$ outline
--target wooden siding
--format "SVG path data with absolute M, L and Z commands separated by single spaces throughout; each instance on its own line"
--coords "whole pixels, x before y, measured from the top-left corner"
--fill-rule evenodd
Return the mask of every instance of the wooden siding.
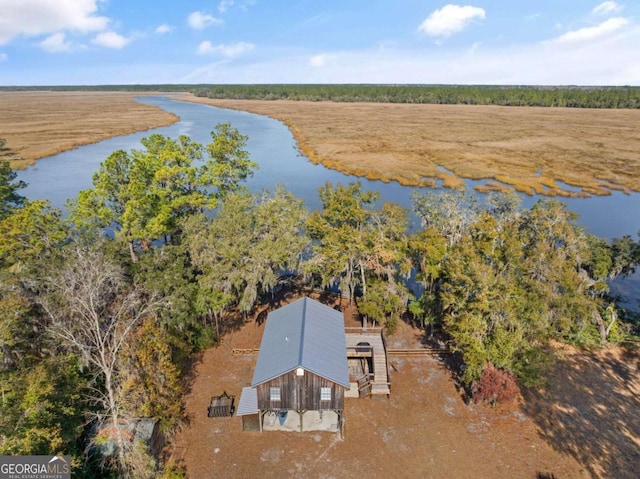
M 256 386 L 258 405 L 259 410 L 277 410 L 281 409 L 301 411 L 308 410 L 344 410 L 344 387 L 312 373 L 306 370 L 303 376 L 297 376 L 294 370 L 271 380 Z M 270 401 L 270 387 L 280 387 L 281 401 Z M 331 388 L 331 401 L 321 401 L 321 387 Z

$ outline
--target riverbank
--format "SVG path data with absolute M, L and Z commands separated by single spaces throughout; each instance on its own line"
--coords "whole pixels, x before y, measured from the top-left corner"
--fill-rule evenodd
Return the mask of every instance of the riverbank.
M 374 180 L 394 181 L 407 186 L 433 186 L 440 183 L 453 188 L 464 183 L 464 179 L 491 180 L 478 187 L 481 191 L 514 189 L 529 194 L 571 197 L 610 194 L 615 191 L 640 192 L 636 176 L 640 165 L 640 110 L 619 110 L 489 106 L 318 102 L 275 100 L 218 100 L 182 94 L 174 98 L 220 107 L 246 111 L 278 119 L 287 125 L 295 137 L 301 151 L 312 161 L 341 172 Z
M 29 91 L 25 92 L 0 92 L 0 137 L 6 140 L 7 151 L 3 158 L 10 159 L 13 168 L 24 168 L 39 159 L 84 145 L 94 143 L 108 138 L 170 125 L 178 121 L 178 117 L 157 107 L 135 101 L 135 97 L 148 96 L 155 96 L 160 93 L 118 92 L 70 92 Z
M 404 186 L 436 186 L 459 187 L 467 179 L 485 181 L 475 187 L 482 192 L 514 189 L 528 194 L 568 197 L 608 195 L 614 192 L 640 192 L 636 174 L 640 167 L 640 110 L 621 110 L 453 105 L 354 103 L 246 100 L 219 100 L 197 97 L 190 94 L 175 94 L 176 99 L 265 115 L 285 123 L 294 136 L 301 152 L 313 162 L 343 173 L 386 182 L 395 181 Z M 40 158 L 112 137 L 172 124 L 179 120 L 177 116 L 154 106 L 135 102 L 135 97 L 159 95 L 152 92 L 0 92 L 3 115 L 0 119 L 0 131 L 10 151 L 4 158 L 23 158 L 12 162 L 13 168 L 23 168 Z

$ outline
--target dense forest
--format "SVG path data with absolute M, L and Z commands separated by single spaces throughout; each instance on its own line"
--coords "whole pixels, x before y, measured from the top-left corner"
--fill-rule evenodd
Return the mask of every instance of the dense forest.
M 229 85 L 195 87 L 192 91 L 195 95 L 214 98 L 273 100 L 277 99 L 319 101 L 434 104 L 451 104 L 559 107 L 595 108 L 640 108 L 640 88 L 634 87 L 553 87 L 497 86 L 427 85 Z
M 414 194 L 411 204 L 422 225 L 415 233 L 408 230 L 409 212 L 394 203 L 380 203 L 377 194 L 364 191 L 359 183 L 324 185 L 318 192 L 323 208 L 309 213 L 300 200 L 281 187 L 252 195 L 243 184 L 256 168 L 245 148 L 247 139 L 229 124 L 220 124 L 211 132 L 211 143 L 202 145 L 183 135 L 176 140 L 155 134 L 144 139 L 140 150 L 112 152 L 93 177 L 93 186 L 68 203 L 67 216 L 44 201 L 28 201 L 19 194 L 23 186 L 6 161 L 0 163 L 0 454 L 71 454 L 76 477 L 180 478 L 183 473 L 177 464 L 164 464 L 122 427 L 132 418 L 155 418 L 168 440 L 184 418 L 182 399 L 191 357 L 216 343 L 279 287 L 336 291 L 355 303 L 364 319 L 378 323 L 391 333 L 399 320 L 419 323 L 431 334 L 446 338 L 465 366 L 455 372 L 470 394 L 490 402 L 499 400 L 500 393 L 488 393 L 492 380 L 525 386 L 536 384 L 552 356 L 547 346 L 550 339 L 593 348 L 638 338 L 638 318 L 617 307 L 606 280 L 632 272 L 640 261 L 640 242 L 628 236 L 608 241 L 586 234 L 563 204 L 553 200 L 540 201 L 530 209 L 522 209 L 516 195 L 491 194 L 481 203 L 466 190 Z
M 352 102 L 409 103 L 424 104 L 454 104 L 590 108 L 616 108 L 635 109 L 640 108 L 640 87 L 630 86 L 613 87 L 609 86 L 502 86 L 480 85 L 384 85 L 362 84 L 290 84 L 236 85 L 171 85 L 161 84 L 154 85 L 51 86 L 15 87 L 0 87 L 0 91 L 5 90 L 17 91 L 32 90 L 75 91 L 128 91 L 191 92 L 197 96 L 221 99 L 290 100 Z

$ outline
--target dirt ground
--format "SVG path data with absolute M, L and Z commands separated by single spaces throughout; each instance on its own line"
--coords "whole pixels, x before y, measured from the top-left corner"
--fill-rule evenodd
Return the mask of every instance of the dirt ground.
M 11 158 L 21 157 L 25 161 L 12 161 L 12 168 L 23 167 L 37 159 L 112 137 L 169 125 L 178 121 L 178 117 L 157 107 L 136 102 L 133 98 L 150 95 L 154 93 L 112 92 L 65 92 L 25 91 L 23 92 L 0 92 L 0 137 L 7 141 L 6 147 L 12 151 L 6 157 Z
M 460 185 L 463 178 L 493 180 L 484 182 L 479 189 L 483 191 L 513 187 L 523 192 L 563 196 L 597 194 L 607 194 L 618 189 L 640 191 L 637 175 L 640 164 L 640 110 L 621 110 L 454 105 L 312 102 L 298 101 L 216 100 L 189 96 L 180 98 L 227 108 L 243 110 L 276 118 L 288 125 L 296 138 L 300 149 L 313 161 L 346 173 L 384 181 L 393 180 L 412 186 L 432 185 L 437 179 L 450 186 Z M 578 193 L 566 184 L 582 189 Z
M 250 384 L 257 356 L 233 356 L 231 348 L 259 348 L 264 323 L 250 319 L 225 338 L 223 344 L 205 352 L 194 368 L 186 403 L 188 421 L 174 438 L 170 450 L 173 457 L 183 462 L 190 478 L 239 477 L 261 477 L 340 478 L 344 477 L 417 478 L 586 478 L 637 478 L 634 468 L 639 463 L 640 439 L 638 389 L 640 382 L 640 355 L 620 356 L 620 351 L 586 354 L 567 348 L 550 377 L 550 388 L 528 392 L 520 403 L 497 408 L 465 403 L 447 368 L 437 358 L 390 358 L 392 390 L 390 398 L 346 399 L 345 438 L 330 432 L 243 432 L 241 418 L 207 418 L 207 409 L 211 396 L 227 391 L 239 400 L 241 388 Z M 422 331 L 403 323 L 394 335 L 388 337 L 389 348 L 419 347 L 424 337 Z M 346 326 L 357 326 L 353 312 L 343 305 Z

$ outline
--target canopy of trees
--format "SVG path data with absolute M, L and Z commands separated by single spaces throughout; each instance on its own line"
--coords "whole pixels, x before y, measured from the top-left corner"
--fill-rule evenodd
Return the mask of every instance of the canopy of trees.
M 264 84 L 214 85 L 206 84 L 196 85 L 104 85 L 94 86 L 0 87 L 0 91 L 5 90 L 15 90 L 46 89 L 56 91 L 105 91 L 190 92 L 198 96 L 214 98 L 269 100 L 283 99 L 287 100 L 355 102 L 449 104 L 591 108 L 640 108 L 640 87 L 634 86 L 523 86 L 467 85 L 335 84 Z
M 489 105 L 512 106 L 570 107 L 585 108 L 640 108 L 640 87 L 549 87 L 527 86 L 433 85 L 218 85 L 194 87 L 191 91 L 199 96 L 216 98 L 271 100 L 279 99 L 315 101 L 404 103 Z
M 227 124 L 219 124 L 211 134 L 212 142 L 204 148 L 184 135 L 175 140 L 156 134 L 142 140 L 145 150 L 116 151 L 107 158 L 93 178 L 94 188 L 80 192 L 78 199 L 72 206 L 72 217 L 77 226 L 92 227 L 113 227 L 117 238 L 127 242 L 133 262 L 137 260 L 135 246 L 147 251 L 152 242 L 158 239 L 167 238 L 177 233 L 179 221 L 191 214 L 216 207 L 229 193 L 238 189 L 241 182 L 251 175 L 257 165 L 249 160 L 248 154 L 244 149 L 247 138 Z M 202 163 L 204 151 L 208 153 L 209 159 Z

